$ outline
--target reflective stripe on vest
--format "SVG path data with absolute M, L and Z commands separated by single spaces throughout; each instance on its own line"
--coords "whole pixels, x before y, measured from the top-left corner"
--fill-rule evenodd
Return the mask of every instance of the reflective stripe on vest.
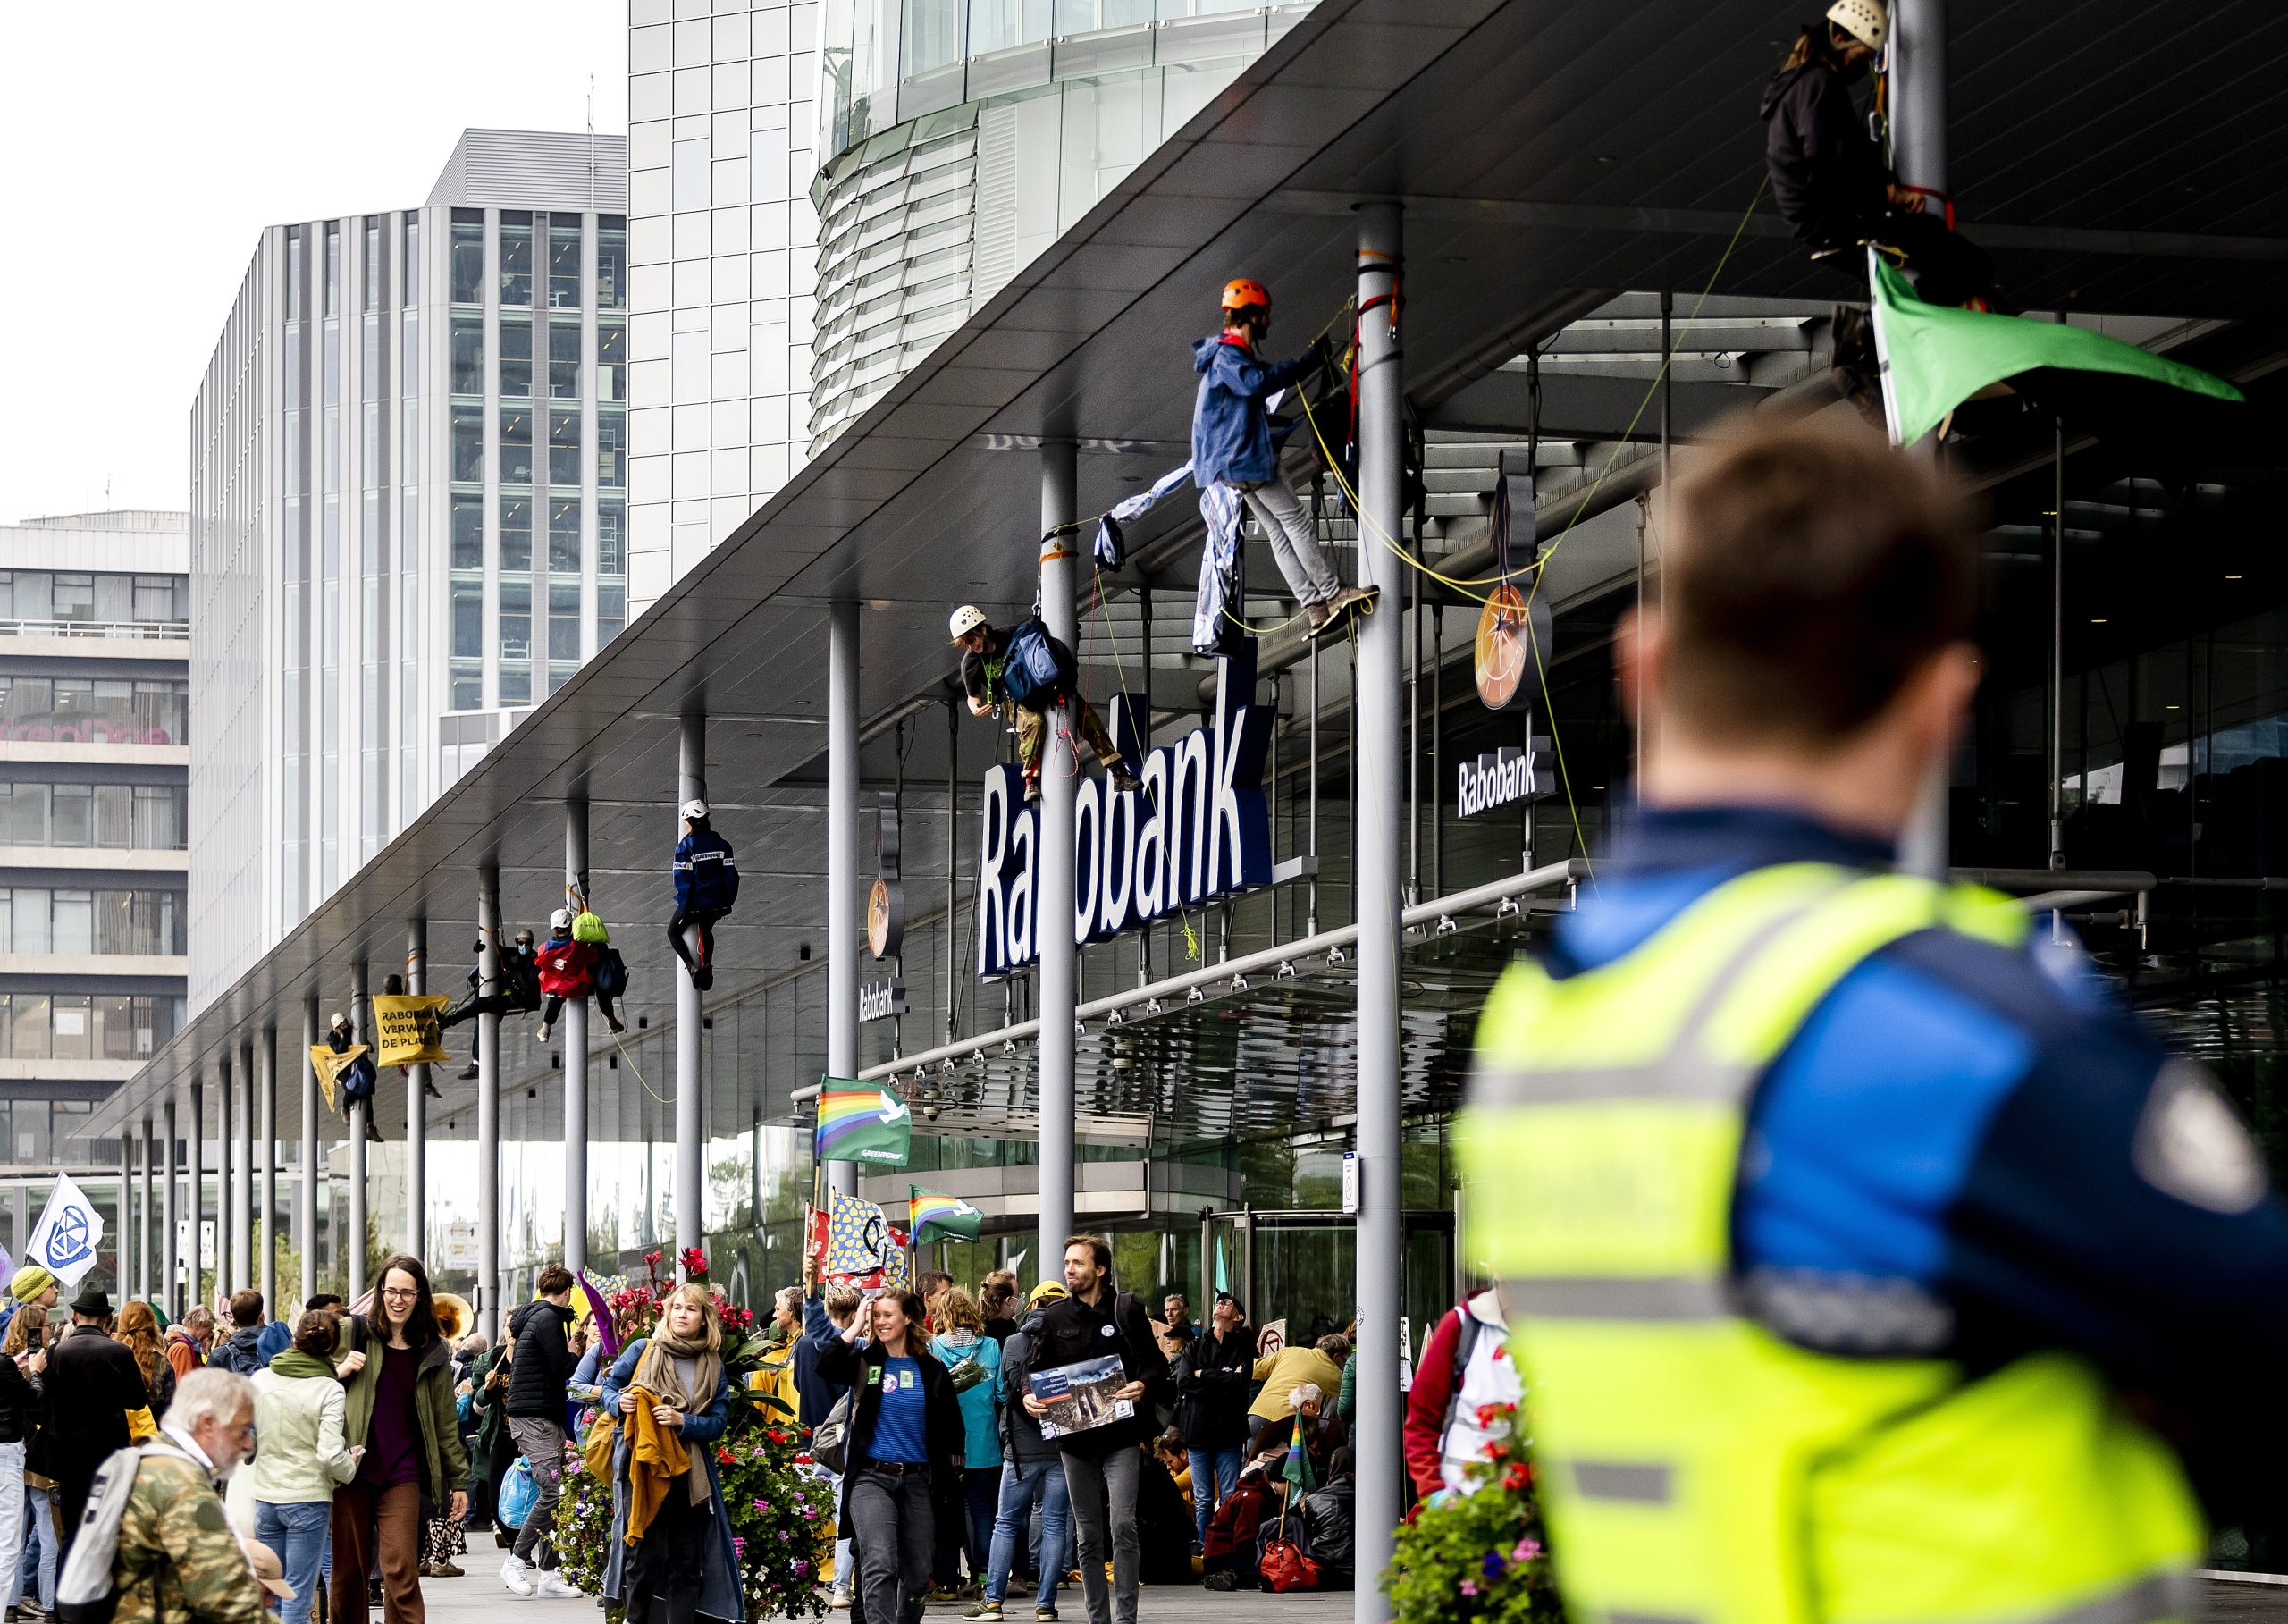
M 2023 911 L 1993 894 L 1805 863 L 1759 870 L 1716 888 L 1619 961 L 1560 982 L 1530 965 L 1512 969 L 1486 1006 L 1469 1112 L 1454 1136 L 1471 1187 L 1469 1254 L 1493 1266 L 1525 1376 L 1558 1575 L 1576 1618 L 1636 1624 L 2134 1624 L 2183 1616 L 2185 1574 L 2204 1543 L 2200 1519 L 2171 1452 L 2124 1415 L 2088 1362 L 2062 1352 L 2035 1353 L 1976 1380 L 1928 1351 L 1945 1345 L 1951 1312 L 1914 1282 L 1773 1271 L 1739 1279 L 1731 1263 L 1730 1219 L 1748 1105 L 1763 1073 L 1843 978 L 1885 946 L 1930 927 L 2008 946 L 2024 939 Z

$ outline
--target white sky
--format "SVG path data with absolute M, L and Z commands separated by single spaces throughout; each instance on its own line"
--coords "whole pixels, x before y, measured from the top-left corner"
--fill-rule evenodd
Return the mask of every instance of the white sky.
M 0 187 L 0 307 L 15 313 L 8 386 L 0 390 L 0 520 L 113 507 L 179 509 L 188 506 L 189 417 L 197 389 L 264 225 L 420 205 L 465 127 L 585 130 L 593 77 L 596 128 L 626 130 L 625 0 L 398 0 L 375 7 L 320 0 L 115 0 L 101 6 L 0 4 L 0 151 L 10 155 Z

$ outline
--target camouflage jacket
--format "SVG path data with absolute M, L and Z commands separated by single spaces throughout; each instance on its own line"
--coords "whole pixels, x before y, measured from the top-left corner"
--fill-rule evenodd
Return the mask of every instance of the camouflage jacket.
M 193 1619 L 206 1624 L 262 1624 L 264 1595 L 227 1519 L 222 1500 L 209 1474 L 190 1457 L 170 1452 L 144 1455 L 122 1523 L 113 1575 L 119 1599 L 113 1624 L 182 1624 Z

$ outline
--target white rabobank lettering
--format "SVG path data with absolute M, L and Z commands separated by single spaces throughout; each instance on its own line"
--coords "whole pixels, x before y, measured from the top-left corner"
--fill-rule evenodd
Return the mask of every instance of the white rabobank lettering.
M 1507 747 L 1458 764 L 1457 799 L 1459 815 L 1465 819 L 1502 806 L 1542 798 L 1553 792 L 1553 786 L 1545 781 L 1547 757 L 1545 742 L 1535 738 L 1529 748 Z
M 1261 782 L 1273 721 L 1269 710 L 1254 704 L 1253 651 L 1220 660 L 1216 723 L 1146 753 L 1138 748 L 1145 734 L 1133 702 L 1123 696 L 1110 705 L 1113 737 L 1131 762 L 1140 762 L 1141 790 L 1122 795 L 1098 778 L 1083 781 L 1076 792 L 1074 846 L 1075 905 L 1071 925 L 1076 943 L 1104 940 L 1191 904 L 1269 884 L 1272 868 L 1268 806 Z M 983 979 L 1007 975 L 1035 958 L 1040 921 L 1035 918 L 1040 851 L 1038 808 L 1024 804 L 1020 770 L 1005 764 L 988 770 L 981 806 L 977 968 Z

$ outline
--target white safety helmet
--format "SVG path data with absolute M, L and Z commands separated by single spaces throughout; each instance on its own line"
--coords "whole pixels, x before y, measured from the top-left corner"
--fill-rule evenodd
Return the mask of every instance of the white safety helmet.
M 349 1025 L 347 1014 L 337 1011 L 332 1017 L 330 1024 L 333 1027 L 345 1027 Z
M 689 820 L 705 820 L 710 815 L 708 804 L 702 798 L 694 798 L 683 804 L 680 809 L 680 817 Z
M 559 907 L 551 913 L 550 923 L 552 931 L 566 932 L 571 929 L 573 922 L 573 915 L 568 908 Z
M 950 640 L 957 644 L 969 633 L 988 625 L 988 618 L 979 607 L 973 604 L 963 604 L 951 613 L 948 626 Z
M 1881 52 L 1888 38 L 1888 15 L 1880 0 L 1834 0 L 1825 13 L 1827 20 L 1876 51 Z

